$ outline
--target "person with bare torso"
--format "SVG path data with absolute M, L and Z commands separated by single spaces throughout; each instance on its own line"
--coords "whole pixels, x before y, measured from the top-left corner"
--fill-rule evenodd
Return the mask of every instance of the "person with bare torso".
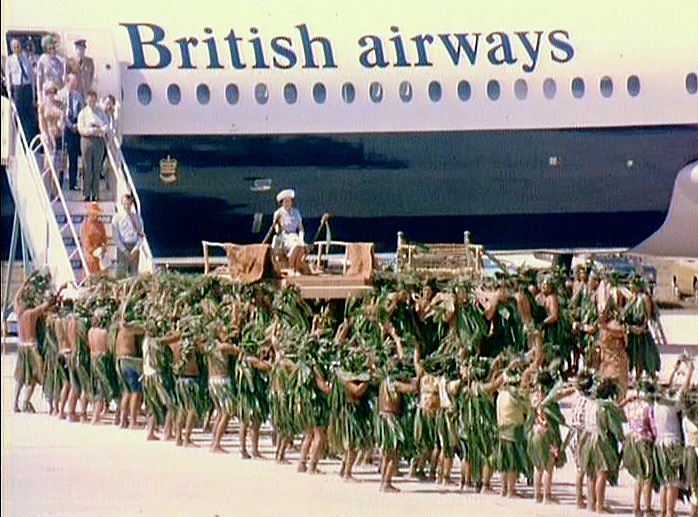
M 175 385 L 172 370 L 172 351 L 168 344 L 170 340 L 178 338 L 171 334 L 161 338 L 149 335 L 145 336 L 142 346 L 143 358 L 143 368 L 142 383 L 146 412 L 146 441 L 159 440 L 155 434 L 157 426 L 163 426 L 163 440 L 170 441 L 174 438 L 172 425 L 174 416 L 176 412 L 175 401 Z
M 58 349 L 58 361 L 63 373 L 63 383 L 59 398 L 59 407 L 58 415 L 61 420 L 66 418 L 65 408 L 67 404 L 70 392 L 70 383 L 69 366 L 71 347 L 71 343 L 68 339 L 67 335 L 66 326 L 67 317 L 70 313 L 65 313 L 56 318 L 54 322 L 54 326 Z
M 397 469 L 400 456 L 400 446 L 405 434 L 408 430 L 402 427 L 403 396 L 417 393 L 416 379 L 410 383 L 396 381 L 389 376 L 382 380 L 379 388 L 378 405 L 379 414 L 377 436 L 383 457 L 380 490 L 386 492 L 395 492 L 399 491 L 392 483 L 392 479 Z
M 14 412 L 20 412 L 19 399 L 23 387 L 27 384 L 27 389 L 22 406 L 22 411 L 35 412 L 30 400 L 37 383 L 41 383 L 43 379 L 43 361 L 38 349 L 37 330 L 37 322 L 49 309 L 53 303 L 51 298 L 46 299 L 36 306 L 33 301 L 24 298 L 24 294 L 28 289 L 32 277 L 30 276 L 16 293 L 14 301 L 14 309 L 18 319 L 18 332 L 19 336 L 18 355 L 14 375 L 16 383 L 14 399 Z
M 422 454 L 422 462 L 431 453 L 432 468 L 435 472 L 437 481 L 447 485 L 452 483 L 450 475 L 456 445 L 456 437 L 452 423 L 453 411 L 452 397 L 458 394 L 462 386 L 462 379 L 450 380 L 444 375 L 438 375 L 427 372 L 419 356 L 419 352 L 416 348 L 413 360 L 417 376 L 416 385 L 419 396 L 419 403 L 415 419 L 415 441 Z
M 186 351 L 182 350 L 182 343 L 178 335 L 173 335 L 166 343 L 172 349 L 175 380 L 175 387 L 177 395 L 177 413 L 175 417 L 175 434 L 177 446 L 196 447 L 191 438 L 192 430 L 197 417 L 202 418 L 205 405 L 205 396 L 199 382 L 200 373 L 196 357 L 196 350 Z
M 209 379 L 209 392 L 217 413 L 217 419 L 213 427 L 212 440 L 210 451 L 216 453 L 228 453 L 221 445 L 221 440 L 227 429 L 228 423 L 236 408 L 236 401 L 234 385 L 229 372 L 229 357 L 238 357 L 241 353 L 239 348 L 225 342 L 228 337 L 221 331 L 218 337 L 210 346 L 207 352 Z
M 109 342 L 109 318 L 106 309 L 100 308 L 93 315 L 93 324 L 88 333 L 88 344 L 90 351 L 90 360 L 93 383 L 93 403 L 92 424 L 95 425 L 99 423 L 106 405 L 113 399 L 118 397 L 119 390 L 113 354 Z
M 138 339 L 143 335 L 143 331 L 122 321 L 117 331 L 115 350 L 116 364 L 122 386 L 122 392 L 120 424 L 122 428 L 128 427 L 130 422 L 131 429 L 137 428 L 137 419 L 142 401 L 142 387 L 140 379 L 142 375 L 143 368 L 141 355 L 138 351 Z
M 248 366 L 252 369 L 251 374 L 252 381 L 238 386 L 238 416 L 240 420 L 239 434 L 240 454 L 243 459 L 254 458 L 262 458 L 259 449 L 259 432 L 261 424 L 268 417 L 268 393 L 266 375 L 272 370 L 271 362 L 263 358 L 248 355 L 240 358 L 246 365 L 238 363 L 237 368 Z M 250 431 L 251 453 L 247 453 L 246 441 L 248 429 Z M 245 402 L 253 397 L 257 400 L 253 407 L 245 407 Z M 244 389 L 253 388 L 246 394 L 242 393 Z
M 91 374 L 90 357 L 84 320 L 75 313 L 69 313 L 64 319 L 64 327 L 66 334 L 66 339 L 70 349 L 68 357 L 68 370 L 70 382 L 70 390 L 68 398 L 68 419 L 72 422 L 78 421 L 76 410 L 78 402 L 80 402 L 80 413 L 82 421 L 87 421 L 88 396 L 91 390 Z

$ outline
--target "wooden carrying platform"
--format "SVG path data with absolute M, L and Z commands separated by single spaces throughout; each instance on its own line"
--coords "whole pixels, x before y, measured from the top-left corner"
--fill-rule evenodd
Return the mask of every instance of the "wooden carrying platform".
M 482 273 L 484 258 L 484 250 L 482 245 L 475 245 L 470 243 L 470 233 L 465 231 L 463 244 L 445 244 L 441 243 L 424 245 L 408 244 L 403 233 L 398 232 L 397 253 L 397 267 L 399 272 L 427 272 L 431 274 L 441 274 L 445 275 L 479 277 Z
M 273 267 L 271 246 L 265 244 L 249 245 L 237 245 L 229 243 L 202 241 L 205 274 L 214 274 L 244 285 L 252 284 L 264 278 L 276 278 L 281 280 L 282 285 L 299 287 L 303 299 L 342 299 L 358 297 L 372 290 L 371 280 L 374 264 L 373 243 L 350 243 L 338 241 L 319 241 L 313 245 L 317 248 L 317 255 L 307 258 L 319 270 L 332 259 L 340 264 L 342 274 L 331 274 L 324 272 L 312 275 L 295 275 L 288 269 L 277 270 Z M 226 252 L 227 265 L 211 270 L 210 263 L 210 248 L 221 248 Z M 344 254 L 330 256 L 328 252 L 331 247 L 344 248 Z

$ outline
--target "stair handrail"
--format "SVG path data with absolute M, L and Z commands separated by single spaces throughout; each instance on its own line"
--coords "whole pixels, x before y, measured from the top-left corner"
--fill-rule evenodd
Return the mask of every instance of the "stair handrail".
M 105 136 L 106 150 L 108 159 L 115 174 L 117 182 L 123 185 L 125 183 L 125 190 L 132 195 L 137 213 L 142 217 L 140 199 L 136 188 L 133 182 L 131 174 L 118 142 L 116 132 L 110 131 Z M 144 234 L 143 241 L 141 248 L 142 253 L 141 258 L 146 261 L 148 265 L 147 270 L 151 271 L 154 267 L 153 255 L 148 242 L 147 235 Z
M 60 208 L 63 210 L 69 228 L 69 232 L 75 243 L 77 252 L 82 266 L 85 279 L 89 273 L 87 263 L 79 236 L 75 227 L 63 193 L 54 164 L 53 155 L 44 160 L 48 165 L 48 170 L 40 174 L 40 180 L 49 171 L 51 175 L 51 179 L 56 190 Z M 38 136 L 41 142 L 41 147 L 43 147 L 45 157 L 47 156 L 47 152 L 50 148 L 47 144 L 46 137 L 41 131 Z M 49 200 L 49 208 L 55 219 L 55 214 L 53 211 L 53 202 L 44 183 L 44 190 Z M 32 154 L 35 158 L 33 151 Z
M 34 149 L 44 146 L 39 134 L 35 136 L 31 143 L 27 143 L 26 137 L 18 111 L 13 100 L 9 97 L 9 102 L 12 113 L 12 121 L 21 146 L 29 162 L 30 175 L 44 207 L 44 214 L 47 224 L 52 224 L 56 233 L 62 242 L 63 236 L 53 211 L 51 199 L 42 178 Z M 87 273 L 86 262 L 82 250 L 80 241 L 79 241 L 64 199 L 62 196 L 62 192 L 58 189 L 60 195 L 63 202 L 62 207 L 66 213 L 72 238 L 74 238 L 85 276 Z M 73 276 L 73 280 L 76 280 L 70 257 L 63 242 L 62 249 Z M 50 167 L 53 169 L 53 162 Z

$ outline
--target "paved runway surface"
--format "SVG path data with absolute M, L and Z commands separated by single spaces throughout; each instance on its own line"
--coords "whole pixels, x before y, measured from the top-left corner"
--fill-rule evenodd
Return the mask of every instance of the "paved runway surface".
M 120 430 L 108 424 L 97 426 L 61 421 L 46 414 L 46 407 L 36 392 L 32 400 L 39 414 L 15 414 L 11 410 L 15 354 L 2 355 L 2 513 L 3 517 L 46 516 L 200 516 L 204 517 L 251 516 L 421 516 L 528 516 L 591 515 L 574 507 L 574 470 L 570 463 L 556 474 L 554 493 L 561 503 L 544 507 L 531 500 L 531 489 L 519 483 L 523 499 L 504 499 L 497 495 L 474 494 L 471 490 L 459 491 L 457 487 L 443 488 L 434 484 L 395 478 L 401 494 L 379 493 L 376 467 L 362 466 L 356 469 L 358 484 L 343 483 L 336 474 L 339 468 L 338 460 L 324 460 L 320 466 L 325 475 L 316 476 L 295 473 L 295 465 L 280 466 L 270 460 L 241 460 L 232 434 L 227 434 L 224 442 L 231 454 L 214 456 L 207 451 L 210 436 L 195 430 L 196 449 L 181 449 L 168 442 L 145 442 L 145 431 Z M 608 508 L 615 514 L 631 514 L 631 479 L 623 472 L 618 487 L 609 488 Z M 261 437 L 262 453 L 268 458 L 274 456 L 268 432 Z M 671 367 L 676 355 L 664 355 L 665 367 Z M 688 515 L 688 507 L 679 505 L 681 514 Z M 293 461 L 298 456 L 295 450 L 289 457 Z M 497 476 L 493 488 L 499 489 Z M 237 430 L 232 424 L 228 432 Z

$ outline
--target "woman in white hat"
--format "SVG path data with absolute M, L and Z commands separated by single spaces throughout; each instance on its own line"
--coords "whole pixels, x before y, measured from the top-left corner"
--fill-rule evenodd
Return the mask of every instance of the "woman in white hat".
M 283 245 L 289 258 L 289 265 L 297 274 L 311 274 L 310 270 L 308 266 L 305 262 L 305 257 L 306 253 L 304 239 L 304 231 L 301 214 L 293 205 L 295 193 L 292 189 L 285 189 L 277 194 L 277 201 L 282 205 L 274 212 L 273 221 L 277 231 L 283 240 Z

